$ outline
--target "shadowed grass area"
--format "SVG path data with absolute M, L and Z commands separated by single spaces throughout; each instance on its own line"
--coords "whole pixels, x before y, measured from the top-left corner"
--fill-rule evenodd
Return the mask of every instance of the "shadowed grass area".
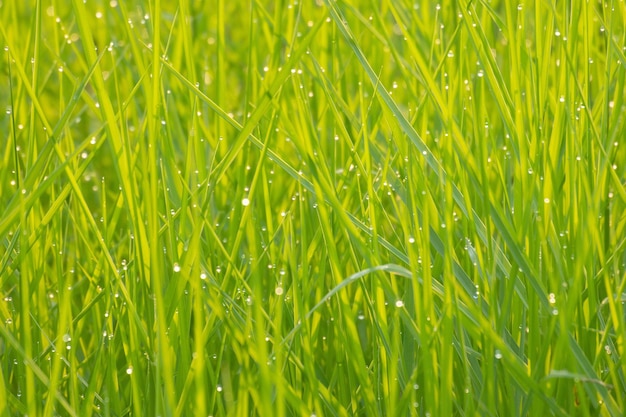
M 345 0 L 301 1 L 28 0 L 0 2 L 0 102 L 5 110 L 0 120 L 0 379 L 0 415 L 203 416 L 620 416 L 626 407 L 626 231 L 626 47 L 626 6 L 623 1 L 519 2 L 476 0 L 430 2 Z

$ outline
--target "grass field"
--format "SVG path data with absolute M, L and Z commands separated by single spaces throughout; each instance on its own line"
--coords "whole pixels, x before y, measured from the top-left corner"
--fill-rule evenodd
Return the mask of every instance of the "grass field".
M 626 407 L 626 6 L 623 0 L 556 1 L 448 0 L 437 2 L 398 0 L 109 0 L 1 0 L 0 5 L 0 135 L 0 416 L 620 416 Z

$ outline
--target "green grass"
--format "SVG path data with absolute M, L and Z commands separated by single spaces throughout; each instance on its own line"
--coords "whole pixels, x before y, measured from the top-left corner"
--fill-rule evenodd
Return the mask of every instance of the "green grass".
M 626 46 L 626 5 L 621 0 L 507 2 L 502 0 L 412 1 L 116 0 L 0 1 L 0 103 L 0 236 L 0 415 L 139 416 L 620 416 L 626 407 Z

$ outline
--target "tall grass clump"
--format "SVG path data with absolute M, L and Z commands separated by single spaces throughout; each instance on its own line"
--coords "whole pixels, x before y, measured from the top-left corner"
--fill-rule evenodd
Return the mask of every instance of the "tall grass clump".
M 626 407 L 626 102 L 626 4 L 617 0 L 528 1 L 470 0 L 432 2 L 344 0 L 302 1 L 0 0 L 0 104 L 0 306 L 0 415 L 61 416 L 620 416 Z

